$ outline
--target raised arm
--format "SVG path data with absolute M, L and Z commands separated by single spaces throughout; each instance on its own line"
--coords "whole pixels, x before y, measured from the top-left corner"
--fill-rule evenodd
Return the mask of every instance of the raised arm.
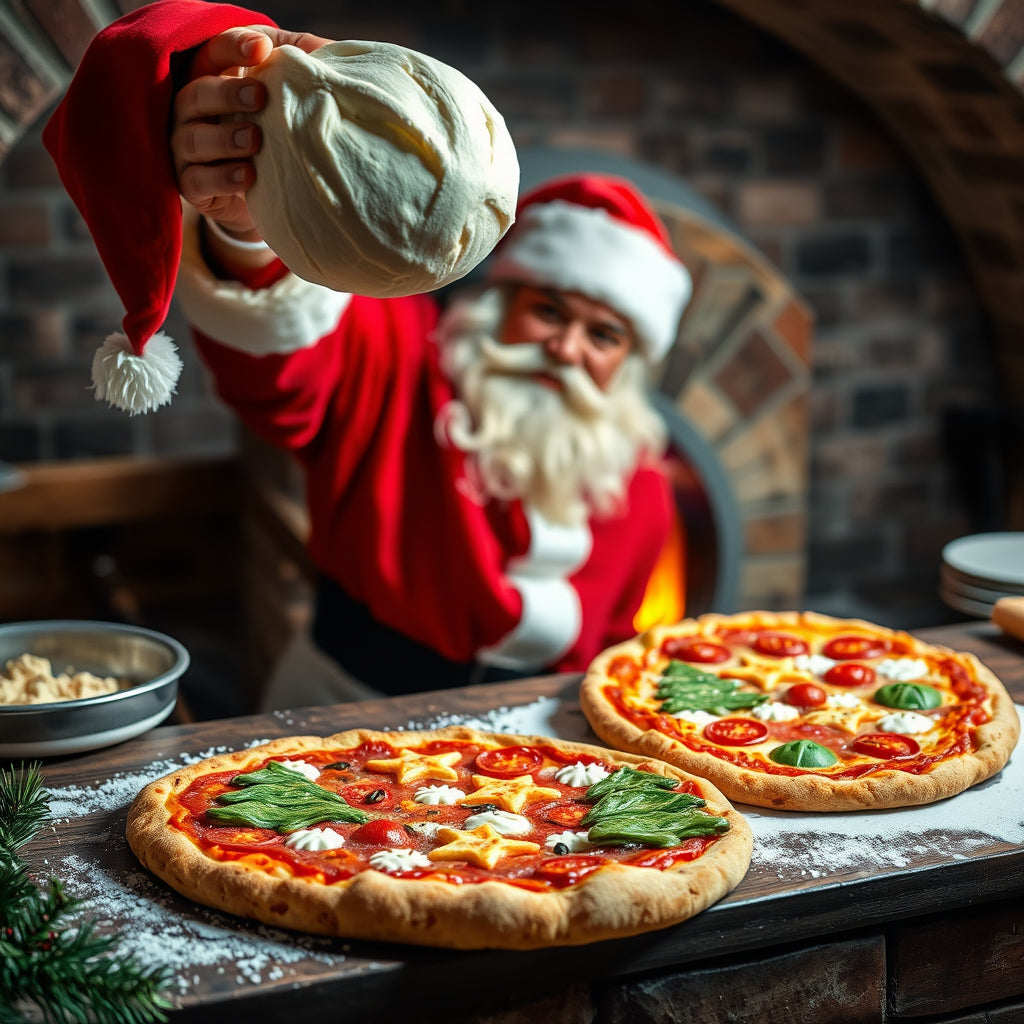
M 263 108 L 267 93 L 261 81 L 245 77 L 241 69 L 254 67 L 268 58 L 275 47 L 288 44 L 310 53 L 331 41 L 322 37 L 260 26 L 232 28 L 208 40 L 197 51 L 191 65 L 189 81 L 175 95 L 171 132 L 171 148 L 178 187 L 182 197 L 229 237 L 242 242 L 260 241 L 245 201 L 245 193 L 256 179 L 252 159 L 261 145 L 260 129 L 246 117 Z M 275 255 L 266 248 L 246 248 L 231 244 L 213 230 L 206 239 L 214 256 L 225 269 L 251 269 L 271 262 Z

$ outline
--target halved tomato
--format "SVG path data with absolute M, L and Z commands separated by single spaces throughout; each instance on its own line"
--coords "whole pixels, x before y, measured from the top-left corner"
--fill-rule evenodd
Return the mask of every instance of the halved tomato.
M 700 637 L 670 637 L 662 645 L 662 652 L 667 658 L 693 663 L 718 663 L 728 660 L 731 656 L 731 651 L 723 645 L 706 640 Z
M 757 720 L 735 717 L 733 718 L 722 718 L 708 724 L 703 731 L 705 737 L 715 743 L 726 746 L 745 746 L 754 744 L 763 740 L 768 734 L 767 726 Z
M 901 734 L 881 733 L 873 733 L 860 736 L 852 743 L 852 748 L 855 752 L 866 756 L 884 759 L 911 757 L 920 752 L 920 746 L 913 738 Z
M 358 827 L 350 836 L 353 841 L 373 846 L 390 847 L 403 847 L 410 845 L 410 837 L 403 827 L 396 822 L 385 819 L 374 819 Z
M 799 637 L 786 633 L 766 631 L 759 634 L 752 643 L 753 648 L 760 653 L 774 657 L 786 657 L 807 654 L 809 650 L 807 643 Z
M 477 755 L 475 762 L 477 768 L 483 773 L 500 778 L 510 778 L 532 773 L 543 765 L 543 756 L 536 750 L 523 746 L 513 746 L 484 751 Z
M 607 859 L 597 855 L 578 854 L 550 858 L 543 861 L 535 868 L 533 874 L 555 885 L 569 886 L 576 883 L 589 874 L 608 863 Z
M 876 672 L 872 667 L 853 662 L 843 662 L 833 666 L 827 670 L 823 676 L 824 681 L 832 685 L 849 687 L 872 685 L 876 679 Z
M 835 660 L 842 660 L 865 659 L 879 657 L 889 652 L 892 643 L 887 639 L 883 638 L 852 635 L 842 635 L 833 638 L 826 643 L 822 649 L 824 655 Z

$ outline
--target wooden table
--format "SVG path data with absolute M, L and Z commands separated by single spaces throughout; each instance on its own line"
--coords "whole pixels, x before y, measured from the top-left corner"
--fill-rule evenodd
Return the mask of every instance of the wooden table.
M 326 735 L 352 727 L 418 728 L 466 721 L 494 731 L 542 731 L 565 738 L 596 741 L 575 701 L 579 675 L 567 675 L 421 695 L 160 728 L 115 748 L 46 762 L 44 770 L 55 821 L 23 854 L 42 878 L 55 873 L 103 925 L 145 961 L 169 963 L 176 975 L 174 1021 L 225 1021 L 235 1006 L 254 1021 L 331 1018 L 352 1021 L 439 1019 L 434 996 L 441 993 L 447 1020 L 504 1020 L 636 1022 L 665 1020 L 671 1006 L 686 1006 L 686 1019 L 801 1022 L 901 1020 L 924 1015 L 952 1021 L 1020 1020 L 1024 1003 L 1024 759 L 1019 751 L 1000 775 L 955 798 L 928 807 L 844 815 L 805 815 L 742 807 L 755 833 L 755 856 L 745 880 L 717 905 L 679 926 L 634 938 L 555 950 L 460 952 L 299 936 L 209 910 L 181 898 L 139 867 L 123 840 L 126 807 L 141 785 L 189 761 L 279 736 Z M 1018 704 L 1024 704 L 1024 646 L 984 622 L 920 631 L 921 638 L 977 653 L 1005 682 Z M 963 1008 L 997 1005 L 1009 1016 L 964 1017 Z

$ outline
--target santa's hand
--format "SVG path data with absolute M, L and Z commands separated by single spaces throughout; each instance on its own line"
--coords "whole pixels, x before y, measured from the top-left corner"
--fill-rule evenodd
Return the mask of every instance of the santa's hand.
M 171 134 L 171 150 L 179 191 L 185 200 L 232 234 L 248 241 L 257 237 L 243 196 L 256 179 L 251 158 L 258 152 L 261 140 L 258 127 L 244 117 L 261 109 L 267 99 L 262 83 L 240 76 L 242 68 L 253 67 L 265 60 L 276 46 L 289 44 L 310 52 L 331 41 L 322 37 L 259 26 L 234 28 L 211 38 L 197 50 L 191 66 L 192 78 L 175 96 Z

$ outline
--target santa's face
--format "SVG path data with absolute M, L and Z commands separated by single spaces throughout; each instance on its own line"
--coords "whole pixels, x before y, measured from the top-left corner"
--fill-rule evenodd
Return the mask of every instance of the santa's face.
M 581 367 L 601 391 L 607 391 L 626 357 L 635 347 L 634 334 L 629 322 L 608 306 L 579 293 L 522 285 L 513 294 L 497 339 L 505 344 L 530 344 L 539 346 L 554 365 Z M 539 374 L 536 379 L 553 387 L 560 387 L 557 378 Z
M 664 428 L 645 397 L 646 368 L 641 356 L 629 350 L 629 342 L 608 346 L 614 353 L 598 364 L 598 380 L 583 364 L 557 359 L 544 343 L 519 336 L 517 341 L 498 340 L 509 330 L 508 311 L 517 298 L 494 290 L 474 301 L 459 304 L 444 317 L 438 333 L 442 366 L 453 382 L 457 397 L 441 410 L 436 427 L 439 439 L 467 453 L 469 470 L 475 475 L 482 497 L 523 499 L 556 523 L 580 522 L 591 510 L 611 511 L 623 498 L 627 481 L 642 456 L 659 454 L 664 441 Z M 528 308 L 518 322 L 527 323 L 537 315 Z M 587 347 L 600 348 L 588 339 Z

